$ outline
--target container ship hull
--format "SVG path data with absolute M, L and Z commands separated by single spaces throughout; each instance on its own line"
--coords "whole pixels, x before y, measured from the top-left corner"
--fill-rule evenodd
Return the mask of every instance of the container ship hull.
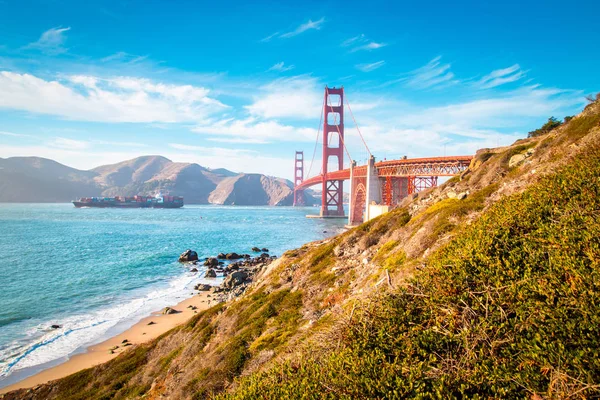
M 94 208 L 180 208 L 184 205 L 182 197 L 176 196 L 161 196 L 153 197 L 145 196 L 119 197 L 109 198 L 88 197 L 80 198 L 72 202 L 76 208 L 85 208 L 89 207 Z

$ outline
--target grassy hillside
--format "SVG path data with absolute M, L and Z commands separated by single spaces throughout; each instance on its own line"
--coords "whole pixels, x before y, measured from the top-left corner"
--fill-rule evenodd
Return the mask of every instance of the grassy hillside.
M 596 145 L 587 149 L 572 163 L 521 193 L 503 199 L 494 205 L 449 243 L 429 257 L 419 273 L 398 290 L 372 298 L 365 308 L 355 313 L 338 337 L 339 345 L 331 351 L 317 356 L 308 351 L 263 373 L 244 378 L 234 392 L 222 398 L 441 398 L 504 398 L 529 397 L 534 394 L 549 398 L 584 398 L 600 396 L 600 146 Z
M 510 147 L 480 150 L 467 172 L 443 185 L 406 200 L 393 211 L 334 238 L 290 251 L 260 272 L 244 295 L 199 314 L 187 323 L 146 344 L 134 346 L 110 362 L 34 389 L 14 392 L 4 397 L 36 399 L 167 398 L 173 399 L 234 398 L 516 398 L 587 398 L 600 396 L 600 281 L 598 261 L 600 257 L 600 104 L 595 103 L 574 119 L 543 135 L 519 141 Z M 455 193 L 466 193 L 465 200 L 458 200 Z

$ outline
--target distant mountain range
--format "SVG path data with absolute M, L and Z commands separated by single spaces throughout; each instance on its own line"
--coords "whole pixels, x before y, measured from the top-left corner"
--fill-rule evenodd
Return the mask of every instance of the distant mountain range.
M 153 195 L 160 192 L 183 196 L 186 204 L 264 205 L 291 205 L 293 200 L 293 184 L 289 180 L 258 174 L 237 173 L 224 169 L 209 169 L 194 163 L 178 163 L 161 156 L 144 156 L 114 164 L 102 166 L 86 171 L 75 169 L 49 159 L 34 157 L 15 157 L 4 159 L 0 158 L 0 202 L 67 202 L 79 197 L 103 196 L 108 197 L 116 196 Z M 311 205 L 315 199 L 307 193 L 306 203 Z

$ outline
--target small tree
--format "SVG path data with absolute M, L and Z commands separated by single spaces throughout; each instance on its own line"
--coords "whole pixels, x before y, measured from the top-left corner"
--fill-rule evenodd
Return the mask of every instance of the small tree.
M 548 120 L 541 128 L 535 130 L 528 133 L 528 137 L 530 138 L 532 137 L 536 137 L 547 133 L 554 129 L 562 124 L 559 120 L 552 116 Z
M 593 103 L 597 101 L 600 101 L 600 92 L 598 93 L 597 93 L 595 97 L 593 95 L 589 95 L 585 97 L 586 99 L 589 103 Z

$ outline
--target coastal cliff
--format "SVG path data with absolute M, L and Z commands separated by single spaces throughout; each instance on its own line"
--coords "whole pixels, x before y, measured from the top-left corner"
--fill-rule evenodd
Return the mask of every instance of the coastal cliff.
M 14 157 L 0 160 L 0 202 L 67 202 L 82 196 L 101 196 L 110 197 L 117 196 L 152 195 L 161 191 L 185 197 L 185 204 L 269 205 L 291 205 L 293 200 L 293 185 L 289 180 L 257 174 L 236 173 L 222 168 L 212 170 L 193 163 L 179 163 L 160 156 L 144 156 L 114 164 L 101 166 L 88 171 L 77 170 L 48 159 L 36 157 Z M 312 195 L 306 193 L 306 204 L 310 205 L 314 202 Z
M 258 272 L 241 297 L 212 307 L 151 342 L 135 346 L 109 362 L 50 383 L 6 394 L 3 399 L 60 399 L 143 398 L 200 399 L 215 396 L 219 398 L 474 398 L 588 398 L 600 395 L 600 286 L 600 218 L 600 102 L 589 104 L 581 114 L 542 135 L 518 141 L 509 147 L 480 150 L 466 172 L 437 187 L 406 199 L 393 211 L 330 239 L 309 244 L 287 253 Z

